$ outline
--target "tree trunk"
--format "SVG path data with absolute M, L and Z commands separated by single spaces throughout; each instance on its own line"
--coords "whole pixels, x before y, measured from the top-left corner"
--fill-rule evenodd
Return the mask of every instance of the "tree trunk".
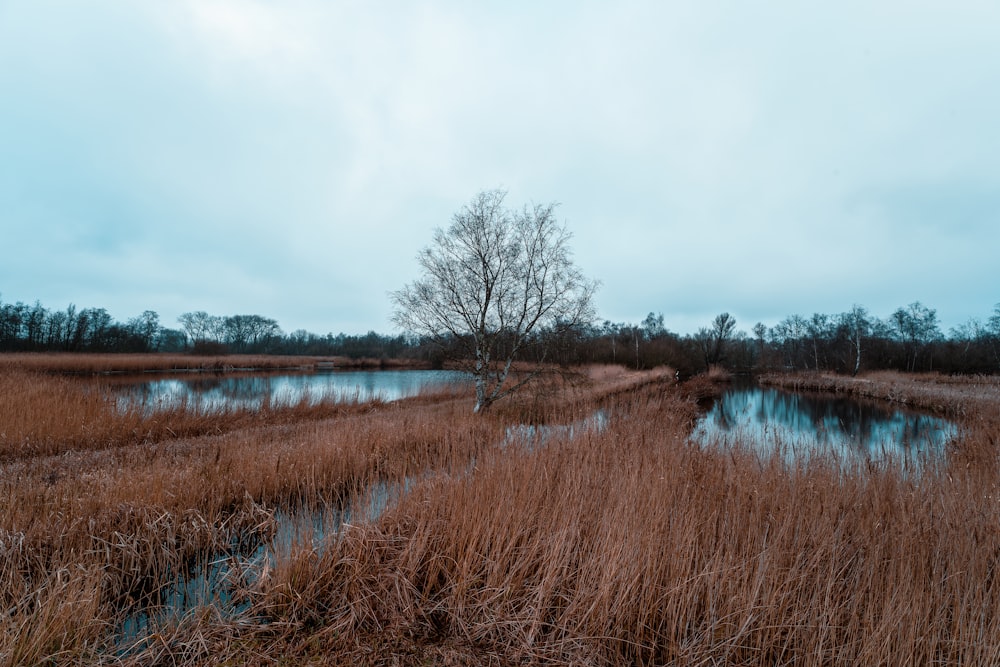
M 858 335 L 856 341 L 856 357 L 854 369 L 852 375 L 855 376 L 859 373 L 861 361 L 861 337 L 862 336 Z
M 474 409 L 474 413 L 478 413 L 487 408 L 489 404 L 487 394 L 487 386 L 486 388 L 487 379 L 485 375 L 477 373 L 475 378 L 476 396 L 476 401 Z

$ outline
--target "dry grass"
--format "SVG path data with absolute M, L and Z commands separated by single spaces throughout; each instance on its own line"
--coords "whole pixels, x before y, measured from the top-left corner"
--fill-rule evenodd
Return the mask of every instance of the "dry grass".
M 651 664 L 714 665 L 997 664 L 1000 660 L 1000 585 L 993 579 L 1000 561 L 1000 495 L 996 448 L 1000 422 L 995 382 L 883 376 L 866 378 L 873 392 L 941 403 L 961 419 L 962 437 L 945 460 L 927 463 L 918 477 L 889 466 L 814 456 L 793 465 L 741 448 L 705 449 L 687 442 L 699 399 L 714 390 L 705 378 L 675 386 L 672 372 L 630 373 L 603 368 L 572 377 L 555 377 L 491 414 L 473 417 L 469 398 L 447 391 L 324 419 L 261 421 L 218 434 L 41 455 L 23 451 L 0 468 L 0 664 L 367 664 Z M 180 567 L 229 549 L 235 539 L 255 544 L 275 533 L 278 512 L 339 506 L 377 481 L 412 480 L 410 491 L 376 521 L 354 523 L 318 542 L 309 534 L 277 546 L 276 558 L 243 583 L 250 609 L 234 617 L 205 608 L 138 640 L 135 654 L 116 657 L 110 639 L 126 603 L 161 586 Z M 609 415 L 605 429 L 552 430 L 546 440 L 510 441 L 508 427 L 519 422 L 576 424 L 599 408 Z
M 225 372 L 243 369 L 266 370 L 291 369 L 312 369 L 318 363 L 335 362 L 334 358 L 316 357 L 249 355 L 203 356 L 183 354 L 138 353 L 134 354 L 62 353 L 6 353 L 0 356 L 0 369 L 15 369 L 38 372 L 72 374 L 108 374 L 174 371 L 198 371 Z
M 300 552 L 273 573 L 260 609 L 320 642 L 321 650 L 341 655 L 359 635 L 374 644 L 412 639 L 418 643 L 463 642 L 506 663 L 827 665 L 832 664 L 995 664 L 1000 657 L 1000 590 L 993 578 L 1000 556 L 1000 513 L 995 476 L 946 463 L 928 468 L 920 479 L 903 479 L 897 469 L 859 464 L 845 473 L 841 462 L 814 459 L 791 467 L 744 450 L 706 451 L 685 443 L 693 405 L 689 399 L 648 388 L 613 406 L 612 426 L 606 432 L 500 453 L 478 463 L 473 475 L 428 480 L 376 525 L 354 527 L 326 553 Z M 969 432 L 973 439 L 989 434 L 988 430 Z
M 116 411 L 93 382 L 11 370 L 0 375 L 0 434 L 4 434 L 4 457 L 0 465 L 0 656 L 0 664 L 33 664 L 44 659 L 68 663 L 91 658 L 110 649 L 111 632 L 131 605 L 155 601 L 157 592 L 186 570 L 244 542 L 252 549 L 274 533 L 276 511 L 338 506 L 376 480 L 404 479 L 429 468 L 465 467 L 482 446 L 503 436 L 496 422 L 471 419 L 471 405 L 453 399 L 454 389 L 393 404 L 294 406 L 286 409 L 195 415 L 181 411 L 156 414 L 157 431 L 137 413 Z M 219 434 L 178 437 L 187 430 Z
M 0 373 L 0 461 L 8 461 L 30 456 L 43 456 L 84 449 L 96 450 L 133 445 L 150 444 L 170 439 L 220 433 L 247 428 L 295 423 L 373 410 L 381 406 L 380 402 L 361 403 L 352 398 L 303 396 L 296 403 L 268 402 L 260 407 L 199 408 L 183 401 L 151 410 L 141 402 L 119 403 L 117 394 L 110 389 L 117 379 L 69 377 L 12 369 Z
M 954 417 L 958 417 L 1000 406 L 1000 376 L 948 376 L 937 374 L 907 374 L 891 371 L 880 371 L 853 377 L 825 373 L 805 372 L 801 373 L 764 375 L 759 379 L 762 383 L 785 387 L 799 391 L 815 391 L 845 394 L 908 406 Z
M 14 369 L 37 372 L 86 375 L 192 371 L 197 372 L 221 372 L 275 370 L 313 370 L 317 368 L 374 368 L 389 367 L 396 368 L 425 367 L 425 363 L 414 360 L 399 359 L 391 360 L 368 358 L 355 359 L 336 356 L 260 355 L 240 355 L 208 356 L 167 353 L 106 354 L 94 353 L 48 353 L 0 353 L 0 370 Z

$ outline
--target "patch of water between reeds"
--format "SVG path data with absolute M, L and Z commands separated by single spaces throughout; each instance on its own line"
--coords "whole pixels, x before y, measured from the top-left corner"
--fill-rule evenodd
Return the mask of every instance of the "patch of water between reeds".
M 600 432 L 606 429 L 609 423 L 609 415 L 606 410 L 600 409 L 589 416 L 570 424 L 520 424 L 508 427 L 501 447 L 506 447 L 517 444 L 531 448 L 543 445 L 554 438 L 564 438 L 570 440 L 586 432 Z
M 270 537 L 266 539 L 243 536 L 232 541 L 230 549 L 205 559 L 168 577 L 169 581 L 151 595 L 121 622 L 114 633 L 120 656 L 126 656 L 145 649 L 155 634 L 162 628 L 180 623 L 184 618 L 204 609 L 228 620 L 236 619 L 250 612 L 253 591 L 267 571 L 275 566 L 278 559 L 296 549 L 305 548 L 321 555 L 348 524 L 375 521 L 394 503 L 406 495 L 417 481 L 417 477 L 409 476 L 400 481 L 379 481 L 348 502 L 318 509 L 304 508 L 293 511 L 275 510 L 272 516 Z M 508 427 L 504 439 L 499 445 L 501 449 L 517 446 L 532 450 L 558 438 L 573 439 L 587 432 L 599 432 L 608 428 L 609 416 L 605 410 L 599 410 L 585 418 L 569 424 L 519 425 Z M 474 471 L 475 461 L 470 461 L 464 474 Z
M 318 509 L 275 510 L 271 516 L 269 537 L 246 535 L 231 540 L 231 549 L 216 553 L 168 576 L 167 582 L 140 602 L 116 628 L 115 639 L 119 655 L 126 656 L 146 649 L 152 637 L 163 628 L 179 624 L 184 618 L 201 610 L 209 611 L 221 618 L 232 621 L 250 612 L 253 592 L 267 571 L 275 566 L 277 559 L 297 548 L 307 548 L 321 555 L 347 524 L 375 521 L 389 506 L 409 491 L 415 480 L 412 476 L 397 482 L 378 481 L 351 501 Z
M 369 371 L 334 371 L 287 374 L 265 373 L 246 373 L 235 375 L 198 375 L 152 379 L 142 378 L 131 381 L 120 379 L 113 385 L 120 411 L 140 406 L 144 414 L 184 407 L 208 414 L 233 409 L 257 410 L 266 407 L 286 407 L 300 404 L 315 405 L 322 402 L 359 403 L 374 401 L 388 402 L 416 395 L 425 390 L 468 381 L 468 375 L 459 371 L 437 370 L 373 370 Z
M 765 458 L 777 454 L 789 463 L 819 456 L 834 457 L 849 464 L 864 460 L 886 464 L 901 463 L 905 466 L 918 469 L 923 461 L 943 456 L 949 443 L 958 436 L 958 426 L 948 420 L 912 411 L 894 410 L 870 401 L 860 401 L 840 396 L 796 393 L 754 386 L 738 386 L 726 391 L 696 424 L 691 436 L 692 441 L 701 445 L 746 448 Z

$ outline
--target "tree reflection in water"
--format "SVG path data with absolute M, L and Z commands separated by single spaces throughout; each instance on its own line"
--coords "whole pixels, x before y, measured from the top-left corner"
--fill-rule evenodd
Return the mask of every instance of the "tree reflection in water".
M 326 399 L 363 402 L 377 399 L 389 401 L 415 395 L 425 388 L 442 387 L 449 384 L 468 382 L 468 375 L 457 371 L 433 370 L 364 370 L 303 373 L 245 373 L 226 375 L 199 375 L 168 378 L 132 380 L 122 379 L 116 385 L 121 407 L 139 404 L 151 411 L 184 403 L 190 407 L 206 412 L 228 408 L 259 408 L 265 405 L 290 405 L 304 399 L 313 403 Z
M 784 446 L 789 452 L 807 453 L 812 450 L 862 454 L 875 458 L 883 457 L 887 454 L 905 457 L 943 452 L 945 444 L 957 433 L 955 425 L 944 419 L 909 411 L 890 409 L 876 403 L 859 401 L 844 397 L 815 394 L 800 394 L 755 386 L 741 386 L 726 391 L 699 421 L 692 435 L 693 440 L 701 444 L 739 444 L 752 446 L 763 453 Z

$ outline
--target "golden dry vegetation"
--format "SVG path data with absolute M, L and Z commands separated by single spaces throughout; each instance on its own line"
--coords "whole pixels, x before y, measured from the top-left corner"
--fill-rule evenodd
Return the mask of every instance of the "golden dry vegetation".
M 1000 663 L 1000 587 L 994 576 L 1000 560 L 1000 496 L 996 446 L 1000 427 L 1000 385 L 994 377 L 965 380 L 879 375 L 848 381 L 933 409 L 938 404 L 959 422 L 961 434 L 943 458 L 925 462 L 918 476 L 887 464 L 816 455 L 790 464 L 782 457 L 765 458 L 748 447 L 700 448 L 687 440 L 702 399 L 717 390 L 714 379 L 698 378 L 676 385 L 671 371 L 629 372 L 610 366 L 550 379 L 484 415 L 473 415 L 471 398 L 456 388 L 387 404 L 294 406 L 238 416 L 160 414 L 161 431 L 105 399 L 98 380 L 56 377 L 17 365 L 0 366 L 0 598 L 0 664 L 274 664 L 635 664 L 724 665 L 985 664 Z M 122 622 L 163 599 L 156 594 L 187 569 L 219 558 L 232 560 L 231 589 L 239 604 L 198 607 L 122 636 Z M 361 506 L 378 484 L 407 488 L 377 518 L 351 518 L 338 529 L 279 536 L 288 517 Z M 817 377 L 776 381 L 838 384 L 842 379 Z M 239 558 L 269 544 L 268 558 Z M 524 423 L 572 428 L 523 429 Z
M 32 352 L 28 353 L 4 353 L 0 366 L 10 369 L 69 375 L 97 375 L 101 376 L 146 373 L 204 372 L 215 373 L 278 371 L 312 371 L 317 369 L 378 368 L 425 368 L 427 363 L 412 359 L 353 358 L 338 356 L 247 355 L 237 354 L 218 356 L 206 356 L 187 354 L 153 353 L 69 353 Z

